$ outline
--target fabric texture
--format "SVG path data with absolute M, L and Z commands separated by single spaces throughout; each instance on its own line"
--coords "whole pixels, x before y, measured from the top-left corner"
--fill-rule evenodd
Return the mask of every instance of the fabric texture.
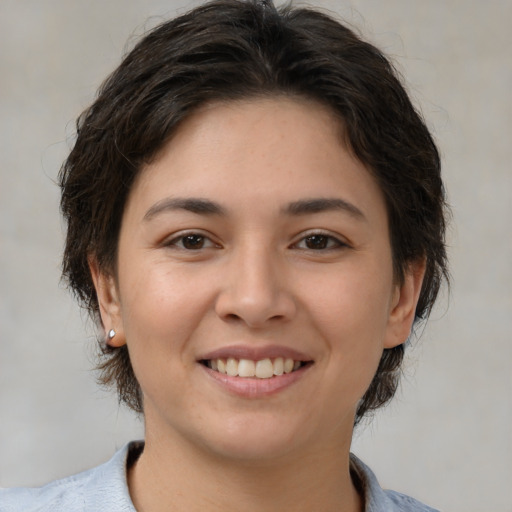
M 0 512 L 137 512 L 130 498 L 126 476 L 127 460 L 142 449 L 142 442 L 133 442 L 126 445 L 107 462 L 97 467 L 70 477 L 55 481 L 38 488 L 22 488 L 0 489 Z M 409 497 L 396 492 L 382 489 L 372 471 L 355 456 L 351 454 L 351 471 L 365 497 L 365 512 L 439 512 Z

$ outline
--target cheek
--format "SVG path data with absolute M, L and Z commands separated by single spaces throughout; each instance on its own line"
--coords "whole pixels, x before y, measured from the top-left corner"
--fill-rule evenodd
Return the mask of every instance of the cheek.
M 174 353 L 182 350 L 191 334 L 206 313 L 208 299 L 206 286 L 200 286 L 198 282 L 190 279 L 186 272 L 171 269 L 164 263 L 155 263 L 134 269 L 134 265 L 119 276 L 121 290 L 123 323 L 129 348 L 134 352 L 141 343 L 145 348 L 144 357 L 161 357 L 160 352 L 169 352 L 170 347 Z
M 310 312 L 317 332 L 319 332 L 328 358 L 328 371 L 329 386 L 337 390 L 337 396 L 347 395 L 357 400 L 364 394 L 375 373 L 382 354 L 388 325 L 391 291 L 391 273 L 382 268 L 380 272 L 357 272 L 353 268 L 351 272 L 341 273 L 323 282 L 316 282 L 316 292 L 310 299 Z
M 385 333 L 389 317 L 391 300 L 393 290 L 391 272 L 366 267 L 362 273 L 353 268 L 348 268 L 340 272 L 331 274 L 320 279 L 313 279 L 307 288 L 311 291 L 308 298 L 309 308 L 316 322 L 318 329 L 329 333 L 328 339 L 352 340 L 355 344 L 357 339 L 364 340 L 374 340 L 377 344 Z
M 134 372 L 145 396 L 145 400 L 165 400 L 169 407 L 177 406 L 186 392 L 186 374 L 193 359 L 190 354 L 190 340 L 204 314 L 204 309 L 201 295 L 191 283 L 177 273 L 172 274 L 157 265 L 150 268 L 134 271 L 132 266 L 124 275 L 128 278 L 124 280 L 121 271 L 119 276 L 122 298 L 122 319 L 127 343 Z

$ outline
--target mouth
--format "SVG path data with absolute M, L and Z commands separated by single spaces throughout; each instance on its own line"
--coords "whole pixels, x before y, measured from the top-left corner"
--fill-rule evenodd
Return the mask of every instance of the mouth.
M 305 361 L 282 357 L 270 358 L 266 358 L 257 360 L 245 359 L 238 359 L 233 357 L 223 358 L 205 359 L 198 361 L 203 365 L 215 372 L 233 377 L 264 379 L 270 379 L 295 372 L 306 366 L 313 364 L 313 361 Z

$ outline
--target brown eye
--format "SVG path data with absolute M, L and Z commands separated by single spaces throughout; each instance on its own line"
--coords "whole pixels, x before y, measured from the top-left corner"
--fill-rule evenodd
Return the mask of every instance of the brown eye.
M 195 250 L 202 249 L 205 245 L 205 237 L 201 235 L 195 234 L 192 234 L 181 237 L 181 243 L 182 247 L 188 250 Z
M 163 242 L 162 246 L 168 249 L 181 251 L 182 256 L 188 252 L 196 252 L 205 251 L 211 249 L 221 249 L 220 245 L 216 243 L 207 235 L 199 232 L 189 231 L 178 234 L 172 239 Z
M 297 248 L 305 250 L 316 251 L 330 250 L 335 249 L 347 247 L 347 244 L 341 241 L 337 238 L 333 236 L 321 233 L 313 233 L 306 236 L 300 240 L 296 245 Z
M 332 241 L 331 237 L 324 235 L 312 235 L 304 238 L 305 245 L 308 249 L 317 250 L 325 249 L 329 247 L 331 241 Z
M 164 245 L 169 248 L 176 248 L 181 250 L 190 251 L 197 251 L 209 248 L 216 247 L 216 244 L 207 236 L 197 233 L 191 232 L 193 233 L 184 234 L 180 235 L 166 243 Z

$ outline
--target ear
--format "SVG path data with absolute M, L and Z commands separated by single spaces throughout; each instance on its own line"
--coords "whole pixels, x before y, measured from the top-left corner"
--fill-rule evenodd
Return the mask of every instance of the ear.
M 102 324 L 105 331 L 107 334 L 112 328 L 115 332 L 115 336 L 109 340 L 105 335 L 106 343 L 112 347 L 120 347 L 126 344 L 122 320 L 121 310 L 115 278 L 111 274 L 107 274 L 101 270 L 96 259 L 92 257 L 88 260 L 92 278 L 96 291 Z
M 395 347 L 405 342 L 410 335 L 415 316 L 416 308 L 421 290 L 427 261 L 424 258 L 410 263 L 405 273 L 402 284 L 397 284 L 394 292 L 384 347 L 388 349 Z

